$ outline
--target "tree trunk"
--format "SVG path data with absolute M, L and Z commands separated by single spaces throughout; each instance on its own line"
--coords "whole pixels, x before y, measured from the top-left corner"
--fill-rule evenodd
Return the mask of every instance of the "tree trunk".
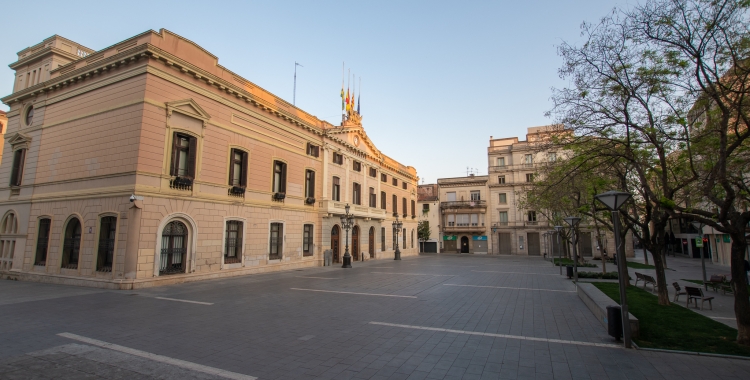
M 668 291 L 668 287 L 665 274 L 665 268 L 661 253 L 666 247 L 662 244 L 655 247 L 655 249 L 652 254 L 653 261 L 656 268 L 657 293 L 658 297 L 658 301 L 659 305 L 670 305 L 670 301 Z
M 738 233 L 731 234 L 732 239 L 731 252 L 731 267 L 732 283 L 735 295 L 734 308 L 738 330 L 737 343 L 743 345 L 750 346 L 750 303 L 747 285 L 748 286 L 744 263 L 745 253 L 747 246 L 744 235 L 744 227 Z
M 643 252 L 644 250 L 644 261 L 647 266 L 649 264 L 648 257 L 648 251 L 644 249 Z

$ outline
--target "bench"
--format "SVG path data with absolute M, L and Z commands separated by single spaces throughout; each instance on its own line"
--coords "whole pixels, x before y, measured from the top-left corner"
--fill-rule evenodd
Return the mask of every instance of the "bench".
M 730 282 L 728 280 L 728 275 L 711 275 L 710 279 L 706 283 L 706 288 L 711 287 L 716 293 L 720 288 L 724 294 L 733 293 L 733 289 Z
M 636 272 L 635 273 L 636 277 L 636 281 L 634 285 L 635 286 L 637 286 L 639 280 L 640 281 L 644 281 L 645 284 L 645 282 L 644 275 L 640 273 Z
M 675 289 L 675 294 L 673 302 L 679 302 L 679 296 L 682 295 L 687 295 L 686 291 L 682 290 L 678 283 L 676 282 L 675 282 L 672 284 Z
M 698 308 L 697 303 L 698 300 L 701 300 L 701 305 L 700 309 L 703 310 L 703 304 L 705 301 L 709 301 L 710 310 L 712 310 L 712 304 L 711 302 L 714 297 L 707 297 L 703 295 L 702 289 L 694 287 L 686 286 L 685 290 L 687 293 L 687 297 L 686 308 L 688 308 L 692 300 L 695 304 L 695 308 Z
M 657 288 L 657 284 L 655 279 L 651 276 L 642 274 L 642 273 L 635 272 L 636 278 L 635 286 L 637 286 L 637 284 L 639 280 L 644 282 L 643 288 L 645 289 L 648 284 L 652 284 L 652 291 L 655 291 Z

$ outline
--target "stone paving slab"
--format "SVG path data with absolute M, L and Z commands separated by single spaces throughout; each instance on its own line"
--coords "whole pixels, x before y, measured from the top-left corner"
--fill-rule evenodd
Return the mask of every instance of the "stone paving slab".
M 77 342 L 57 334 L 68 333 L 204 366 L 265 379 L 416 379 L 487 378 L 584 379 L 630 378 L 637 379 L 707 378 L 750 379 L 750 361 L 722 359 L 594 346 L 614 343 L 576 294 L 570 280 L 557 274 L 559 270 L 540 258 L 457 255 L 428 255 L 396 261 L 386 260 L 354 263 L 354 268 L 323 267 L 128 291 L 100 291 L 40 299 L 34 298 L 34 284 L 25 284 L 24 296 L 0 308 L 0 362 L 35 358 L 32 354 L 59 347 L 83 346 L 92 349 L 73 358 L 48 357 L 43 365 L 60 365 L 58 361 L 82 363 L 72 369 L 102 378 L 93 370 L 132 371 L 119 355 L 109 356 L 108 349 Z M 181 374 L 152 363 L 143 365 L 164 378 L 183 378 Z M 11 378 L 13 367 L 0 366 L 0 378 Z M 0 282 L 0 295 L 11 293 L 5 281 Z M 41 294 L 55 293 L 45 285 L 37 290 Z M 331 291 L 338 293 L 299 291 L 291 288 Z M 155 297 L 202 302 L 192 303 L 161 299 Z M 138 376 L 155 376 L 154 372 L 138 372 Z M 412 298 L 378 296 L 374 294 L 407 296 Z

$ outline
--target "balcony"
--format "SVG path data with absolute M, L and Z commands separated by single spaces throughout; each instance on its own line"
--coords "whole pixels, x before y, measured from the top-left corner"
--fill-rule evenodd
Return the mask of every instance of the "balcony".
M 443 228 L 443 233 L 470 233 L 479 232 L 484 233 L 486 230 L 486 226 L 481 223 L 465 224 L 455 223 L 452 225 L 448 225 Z
M 511 165 L 493 166 L 489 166 L 489 173 L 495 173 L 512 171 L 521 170 L 530 170 L 534 168 L 534 163 L 522 163 L 524 164 Z
M 442 210 L 443 209 L 469 208 L 487 208 L 486 200 L 471 200 L 467 201 L 451 201 L 441 202 L 440 206 Z
M 378 208 L 374 208 L 361 205 L 356 205 L 350 204 L 350 214 L 360 218 L 370 218 L 380 220 L 384 220 L 391 213 L 388 213 L 384 210 Z M 335 215 L 339 216 L 345 214 L 345 210 L 346 202 L 327 200 L 320 200 L 320 209 L 329 214 Z

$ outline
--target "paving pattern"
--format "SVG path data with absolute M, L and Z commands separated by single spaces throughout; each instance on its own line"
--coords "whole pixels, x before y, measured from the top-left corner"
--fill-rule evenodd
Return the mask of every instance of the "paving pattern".
M 324 267 L 131 291 L 112 291 L 7 281 L 0 281 L 0 379 L 26 378 L 205 379 L 551 379 L 750 379 L 750 361 L 631 350 L 619 348 L 576 295 L 574 286 L 547 262 L 539 258 L 460 255 L 428 255 L 396 261 L 355 262 L 353 268 Z

